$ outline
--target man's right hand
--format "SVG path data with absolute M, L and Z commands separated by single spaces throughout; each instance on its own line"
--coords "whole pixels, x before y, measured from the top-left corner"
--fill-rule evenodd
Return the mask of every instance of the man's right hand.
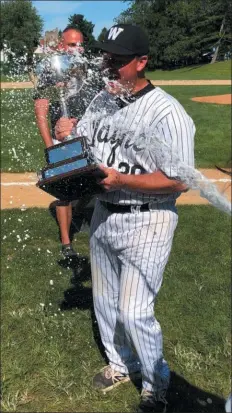
M 78 120 L 74 118 L 70 118 L 61 117 L 57 122 L 55 128 L 55 135 L 57 140 L 62 141 L 64 140 L 64 138 L 70 135 L 74 126 L 77 124 Z

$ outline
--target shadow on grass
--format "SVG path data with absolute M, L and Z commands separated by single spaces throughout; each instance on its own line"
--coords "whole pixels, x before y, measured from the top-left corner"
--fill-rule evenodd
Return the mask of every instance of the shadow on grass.
M 94 312 L 92 292 L 92 288 L 84 286 L 83 283 L 91 280 L 91 269 L 89 259 L 84 256 L 78 256 L 71 259 L 63 259 L 58 261 L 58 264 L 62 267 L 72 269 L 73 274 L 70 281 L 72 286 L 65 291 L 64 292 L 64 298 L 59 306 L 62 311 L 67 311 L 76 308 L 82 310 L 90 310 L 91 316 L 93 334 L 95 342 L 104 360 L 106 360 L 105 352 L 101 340 Z M 81 214 L 75 212 L 75 206 L 73 209 L 72 221 L 70 231 L 70 240 L 72 241 L 75 234 L 81 231 L 89 233 L 90 224 L 93 213 L 95 201 L 93 197 L 83 210 Z M 56 217 L 56 202 L 52 202 L 49 207 L 50 214 L 55 218 L 59 232 L 59 226 Z
M 80 256 L 70 260 L 72 261 L 66 259 L 58 261 L 59 265 L 65 268 L 71 268 L 73 272 L 71 279 L 71 287 L 64 291 L 64 297 L 63 301 L 58 305 L 62 311 L 67 311 L 76 308 L 82 310 L 90 310 L 91 316 L 92 327 L 94 339 L 97 346 L 103 359 L 107 362 L 104 348 L 102 344 L 98 327 L 94 311 L 93 303 L 92 288 L 84 286 L 83 283 L 91 280 L 91 271 L 90 262 L 88 258 L 84 256 Z
M 225 400 L 221 398 L 210 393 L 206 392 L 195 386 L 191 384 L 182 377 L 175 373 L 176 372 L 171 372 L 171 378 L 170 385 L 167 397 L 169 404 L 167 412 L 180 413 L 188 413 L 192 412 L 196 413 L 200 412 L 204 413 L 216 413 L 225 412 Z
M 220 413 L 225 412 L 225 400 L 211 393 L 206 392 L 195 386 L 191 384 L 186 380 L 182 377 L 173 371 L 172 370 L 171 375 L 170 385 L 167 394 L 167 399 L 168 403 L 166 412 L 169 413 Z M 134 381 L 133 383 L 140 394 L 141 391 L 141 381 Z M 136 406 L 134 406 L 134 411 L 136 411 Z
M 73 273 L 71 279 L 71 287 L 67 289 L 64 293 L 64 299 L 60 306 L 61 310 L 70 310 L 76 308 L 83 310 L 92 309 L 93 305 L 92 292 L 92 288 L 84 286 L 83 283 L 91 279 L 91 272 L 90 263 L 87 257 L 83 256 L 79 256 L 71 259 L 63 259 L 57 262 L 61 267 L 66 268 L 72 269 Z

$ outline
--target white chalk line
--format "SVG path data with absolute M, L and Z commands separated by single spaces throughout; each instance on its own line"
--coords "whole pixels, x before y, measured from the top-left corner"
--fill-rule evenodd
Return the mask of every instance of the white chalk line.
M 34 185 L 38 182 L 36 181 L 32 182 L 1 182 L 1 186 L 7 186 L 5 187 L 12 186 L 36 186 Z M 219 179 L 209 179 L 210 182 L 216 182 L 227 183 L 231 182 L 231 179 L 226 178 L 223 178 Z
M 6 182 L 1 182 L 1 185 L 4 186 L 35 186 L 35 185 L 37 181 L 33 181 L 35 182 L 10 182 L 4 183 Z

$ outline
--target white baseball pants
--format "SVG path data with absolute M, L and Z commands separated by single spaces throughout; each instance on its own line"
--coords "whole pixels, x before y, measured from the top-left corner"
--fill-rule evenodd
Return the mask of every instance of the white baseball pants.
M 174 232 L 178 221 L 176 209 L 173 204 L 156 204 L 157 208 L 146 212 L 111 213 L 97 200 L 91 224 L 91 236 L 90 240 L 94 306 L 102 341 L 110 364 L 113 369 L 126 374 L 141 370 L 144 388 L 150 391 L 160 392 L 168 387 L 170 371 L 167 364 L 163 357 L 163 343 L 160 325 L 154 315 L 154 303 L 162 282 L 163 274 L 171 249 Z

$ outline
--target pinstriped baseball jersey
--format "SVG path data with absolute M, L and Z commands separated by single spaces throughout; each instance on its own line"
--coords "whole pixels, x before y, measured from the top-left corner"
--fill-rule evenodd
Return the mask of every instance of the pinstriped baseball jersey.
M 146 144 L 146 135 L 148 130 L 152 140 L 156 137 L 168 144 L 172 151 L 177 152 L 181 161 L 190 166 L 194 166 L 194 144 L 195 126 L 193 121 L 179 102 L 159 87 L 155 88 L 149 83 L 132 101 L 127 98 L 119 104 L 117 98 L 104 91 L 97 95 L 91 103 L 82 119 L 77 126 L 77 133 L 86 136 L 92 151 L 97 161 L 122 173 L 129 174 L 142 174 L 156 171 L 157 167 Z M 118 190 L 101 195 L 99 199 L 116 204 L 124 204 L 139 205 L 150 202 L 161 203 L 168 201 L 175 201 L 180 193 L 156 195 L 132 192 L 123 190 Z M 174 165 L 164 166 L 163 172 L 172 178 L 178 178 Z
M 117 204 L 130 204 L 139 205 L 154 201 L 154 204 L 144 211 L 134 208 L 126 212 L 118 209 L 111 213 L 109 206 L 97 200 L 90 230 L 91 261 L 94 307 L 101 337 L 111 367 L 114 371 L 126 374 L 141 370 L 143 388 L 154 393 L 158 397 L 167 390 L 170 374 L 169 367 L 163 356 L 163 347 L 161 326 L 154 316 L 154 303 L 162 283 L 164 270 L 171 250 L 174 233 L 178 220 L 178 216 L 174 203 L 178 194 L 168 195 L 149 195 L 137 192 L 114 191 L 105 193 L 100 199 Z M 157 170 L 155 159 L 147 145 L 151 135 L 156 143 L 164 141 L 173 151 L 177 151 L 181 160 L 193 167 L 193 143 L 195 128 L 192 120 L 178 102 L 162 90 L 148 85 L 133 98 L 118 99 L 106 92 L 100 93 L 92 102 L 85 115 L 79 123 L 77 128 L 78 134 L 85 134 L 96 160 L 123 173 L 132 174 L 141 174 L 150 173 Z M 164 172 L 169 176 L 175 178 L 177 174 L 176 168 L 172 161 L 168 164 L 164 161 Z

